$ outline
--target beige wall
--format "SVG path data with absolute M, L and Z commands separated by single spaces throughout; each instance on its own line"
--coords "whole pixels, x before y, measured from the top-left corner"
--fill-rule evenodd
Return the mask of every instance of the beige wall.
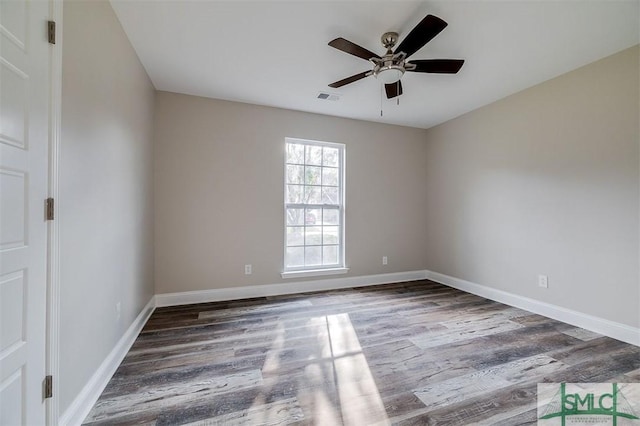
M 60 396 L 60 409 L 63 413 L 107 356 L 153 294 L 153 201 L 152 134 L 155 91 L 107 1 L 64 1 L 62 109 L 62 126 L 59 212 L 61 243 Z M 117 318 L 116 305 L 121 302 L 121 316 Z
M 156 203 L 156 292 L 163 293 L 277 283 L 282 281 L 284 230 L 284 138 L 288 136 L 346 144 L 346 259 L 352 276 L 424 269 L 425 250 L 427 246 L 425 216 L 427 205 L 424 184 L 426 177 L 426 149 L 423 130 L 378 124 L 265 107 L 159 92 L 156 103 L 156 161 L 155 165 Z M 244 264 L 253 264 L 253 275 L 244 275 Z M 386 254 L 390 263 L 383 267 L 381 259 Z
M 639 50 L 636 46 L 450 121 L 427 131 L 427 174 L 425 182 L 429 207 L 424 213 L 429 248 L 427 266 L 430 270 L 633 326 L 640 326 L 639 230 Z M 538 288 L 537 274 L 549 275 L 549 289 Z

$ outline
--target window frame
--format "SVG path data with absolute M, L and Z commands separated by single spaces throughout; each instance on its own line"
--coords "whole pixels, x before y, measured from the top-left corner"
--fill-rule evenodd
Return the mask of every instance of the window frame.
M 341 143 L 329 142 L 289 137 L 285 137 L 284 152 L 284 171 L 283 186 L 284 212 L 283 216 L 284 222 L 283 267 L 281 274 L 282 278 L 303 277 L 338 274 L 347 273 L 348 269 L 345 264 L 345 199 L 345 169 L 346 145 Z M 338 149 L 338 193 L 339 205 L 331 204 L 287 203 L 287 191 L 288 179 L 287 166 L 292 164 L 287 162 L 287 148 L 289 143 Z M 338 250 L 338 263 L 330 265 L 307 265 L 291 267 L 287 267 L 287 211 L 291 208 L 300 208 L 337 209 L 339 221 Z M 303 166 L 308 167 L 306 155 Z M 302 187 L 311 186 L 303 182 Z M 301 247 L 308 247 L 304 243 Z M 302 226 L 307 227 L 306 223 Z

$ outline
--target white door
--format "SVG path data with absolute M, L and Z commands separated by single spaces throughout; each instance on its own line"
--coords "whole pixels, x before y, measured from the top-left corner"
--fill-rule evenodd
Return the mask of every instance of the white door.
M 43 398 L 43 381 L 45 373 L 47 225 L 44 213 L 44 202 L 47 196 L 48 171 L 49 105 L 49 72 L 50 50 L 46 32 L 50 6 L 47 0 L 0 0 L 0 425 L 41 425 L 45 423 L 45 406 Z

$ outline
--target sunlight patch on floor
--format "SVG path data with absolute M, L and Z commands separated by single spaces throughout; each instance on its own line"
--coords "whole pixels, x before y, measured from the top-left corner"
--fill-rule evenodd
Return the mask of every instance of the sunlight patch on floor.
M 360 425 L 387 424 L 388 420 L 383 403 L 363 352 L 356 332 L 347 313 L 343 314 L 327 316 L 327 324 L 331 346 L 343 421 L 344 425 Z
M 310 351 L 306 358 L 306 365 L 299 367 L 303 370 L 301 375 L 294 374 L 297 378 L 297 399 L 307 415 L 311 416 L 314 424 L 374 425 L 389 424 L 384 405 L 356 333 L 348 314 L 347 313 L 310 318 L 305 325 L 315 343 L 300 349 Z M 285 352 L 298 349 L 287 342 L 287 331 L 283 323 L 278 323 L 276 334 L 267 353 L 262 369 L 265 378 L 282 375 L 282 369 L 294 368 L 283 359 Z M 265 404 L 263 392 L 254 399 L 251 410 Z

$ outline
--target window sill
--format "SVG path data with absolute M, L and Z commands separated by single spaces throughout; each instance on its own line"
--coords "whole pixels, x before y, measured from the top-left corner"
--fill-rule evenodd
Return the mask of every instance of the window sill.
M 345 274 L 349 272 L 349 268 L 333 268 L 331 269 L 305 270 L 298 271 L 294 271 L 282 272 L 280 276 L 284 279 L 293 278 L 300 278 L 330 275 Z

